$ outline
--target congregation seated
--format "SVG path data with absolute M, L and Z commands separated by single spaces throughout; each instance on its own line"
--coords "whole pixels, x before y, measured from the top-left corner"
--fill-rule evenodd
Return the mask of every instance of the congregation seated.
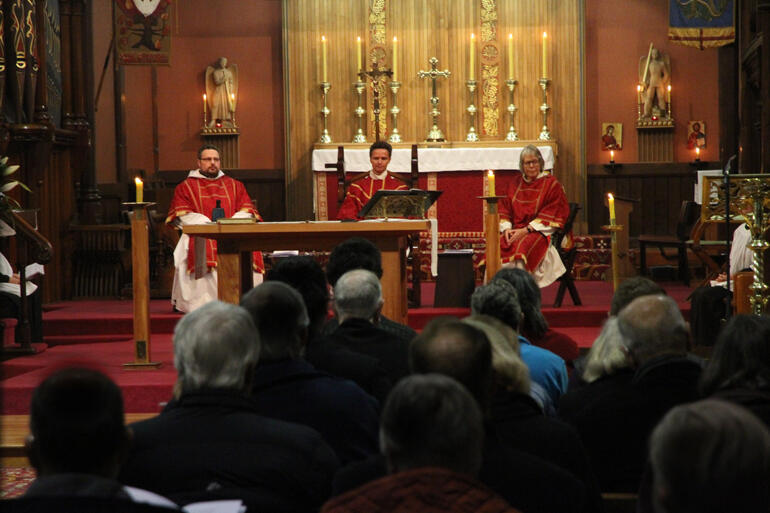
M 601 511 L 601 498 L 597 481 L 589 462 L 587 453 L 576 431 L 569 425 L 557 419 L 544 415 L 542 410 L 529 393 L 531 384 L 528 369 L 509 342 L 510 336 L 505 333 L 511 329 L 497 319 L 482 315 L 467 317 L 461 321 L 484 332 L 492 347 L 492 368 L 494 376 L 494 390 L 490 407 L 490 419 L 501 441 L 516 449 L 541 458 L 570 472 L 582 481 L 586 489 L 586 512 Z
M 330 297 L 325 274 L 319 263 L 313 258 L 308 256 L 292 256 L 279 260 L 266 274 L 265 281 L 279 281 L 289 285 L 300 293 L 305 304 L 310 321 L 304 358 L 318 370 L 353 381 L 382 404 L 393 385 L 377 359 L 348 349 L 342 345 L 331 340 L 322 340 L 320 334 L 322 327 L 328 318 Z
M 534 345 L 550 351 L 559 356 L 569 365 L 579 357 L 579 349 L 576 341 L 567 334 L 556 331 L 550 328 L 541 310 L 542 299 L 540 288 L 530 273 L 522 269 L 508 267 L 502 269 L 495 274 L 492 281 L 502 279 L 513 285 L 517 293 L 523 316 L 519 331 L 521 336 L 525 338 Z
M 378 322 L 384 302 L 380 281 L 373 272 L 363 269 L 356 269 L 346 273 L 337 280 L 334 289 L 333 306 L 339 324 L 335 330 L 326 336 L 322 343 L 332 343 L 341 345 L 349 350 L 375 358 L 379 361 L 381 366 L 393 383 L 409 374 L 408 360 L 409 342 L 379 327 Z
M 558 414 L 576 428 L 588 451 L 603 492 L 634 492 L 638 490 L 646 458 L 646 445 L 649 435 L 656 424 L 673 406 L 695 400 L 699 397 L 697 386 L 701 371 L 701 363 L 687 355 L 689 337 L 687 325 L 676 303 L 670 297 L 659 295 L 645 295 L 634 300 L 617 315 L 618 328 L 630 363 L 630 371 L 617 373 L 609 379 L 601 379 L 570 391 L 561 398 Z
M 567 511 L 585 511 L 585 489 L 581 482 L 569 472 L 557 466 L 502 442 L 492 422 L 488 419 L 493 384 L 492 351 L 484 332 L 453 318 L 439 318 L 431 321 L 413 342 L 410 349 L 410 367 L 415 374 L 442 374 L 457 380 L 468 390 L 475 399 L 484 419 L 484 441 L 479 479 L 502 496 L 513 506 L 526 512 Z M 385 458 L 381 456 L 342 469 L 335 477 L 334 484 L 335 493 L 351 490 L 386 473 Z
M 158 416 L 132 424 L 133 440 L 129 456 L 120 474 L 120 481 L 188 502 L 205 499 L 229 497 L 242 499 L 250 511 L 315 511 L 329 496 L 332 476 L 339 464 L 333 451 L 315 430 L 301 425 L 269 418 L 259 414 L 256 403 L 250 398 L 252 374 L 260 353 L 259 336 L 249 313 L 240 306 L 213 301 L 184 316 L 176 325 L 173 338 L 174 362 L 178 375 L 175 399 Z
M 770 434 L 765 424 L 743 407 L 725 401 L 710 399 L 672 408 L 651 434 L 649 452 L 652 471 L 651 498 L 640 502 L 652 503 L 657 513 L 751 513 L 770 510 Z
M 264 416 L 305 425 L 318 431 L 335 452 L 342 464 L 362 459 L 378 452 L 379 405 L 376 400 L 351 381 L 336 377 L 317 370 L 303 358 L 307 337 L 307 331 L 310 322 L 302 298 L 298 292 L 284 282 L 268 281 L 245 293 L 240 305 L 249 312 L 257 328 L 261 345 L 260 360 L 253 374 L 252 396 L 255 403 L 255 411 Z
M 397 384 L 390 395 L 383 412 L 381 427 L 382 450 L 387 467 L 387 475 L 331 500 L 322 509 L 322 513 L 383 512 L 400 513 L 441 511 L 449 513 L 473 511 L 516 512 L 504 499 L 476 479 L 481 466 L 484 432 L 482 414 L 475 400 L 463 386 L 449 377 L 435 374 L 408 376 Z
M 332 251 L 326 266 L 326 273 L 329 285 L 334 287 L 340 277 L 349 271 L 357 269 L 363 269 L 371 271 L 381 280 L 383 274 L 381 253 L 375 244 L 365 238 L 355 237 L 346 240 L 336 246 Z M 390 333 L 394 336 L 406 342 L 411 341 L 417 334 L 415 330 L 410 327 L 380 315 L 376 326 Z M 336 329 L 339 321 L 334 317 L 324 326 L 323 333 L 328 334 Z
M 528 367 L 531 380 L 538 385 L 541 389 L 532 388 L 532 394 L 546 413 L 551 415 L 555 410 L 555 406 L 563 393 L 567 391 L 568 377 L 564 360 L 550 351 L 533 345 L 517 333 L 521 322 L 521 308 L 516 290 L 513 286 L 505 280 L 501 279 L 492 281 L 486 285 L 477 288 L 471 298 L 471 310 L 472 314 L 488 315 L 498 319 L 514 330 L 519 347 L 519 353 L 521 358 Z
M 131 436 L 124 424 L 123 400 L 120 389 L 105 374 L 85 368 L 67 368 L 50 375 L 34 391 L 30 406 L 30 434 L 26 441 L 27 455 L 37 474 L 21 500 L 3 503 L 0 508 L 9 511 L 99 511 L 148 511 L 177 509 L 176 503 L 154 493 L 121 484 L 116 478 L 127 453 Z M 141 503 L 148 507 L 135 507 L 131 503 Z
M 770 428 L 770 316 L 744 315 L 733 316 L 722 330 L 717 340 L 712 356 L 705 368 L 701 379 L 700 388 L 703 396 L 726 400 L 740 405 L 750 410 Z

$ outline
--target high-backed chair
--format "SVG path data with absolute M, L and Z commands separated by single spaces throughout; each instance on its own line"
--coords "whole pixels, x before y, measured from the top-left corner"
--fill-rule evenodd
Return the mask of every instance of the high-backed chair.
M 640 256 L 640 275 L 647 275 L 646 250 L 648 245 L 657 246 L 662 257 L 667 260 L 672 261 L 677 260 L 679 277 L 685 285 L 689 285 L 690 277 L 687 250 L 693 246 L 691 235 L 700 215 L 700 205 L 692 201 L 682 201 L 675 235 L 655 235 L 643 234 L 638 237 Z M 663 248 L 676 248 L 677 255 L 667 255 Z
M 563 228 L 555 232 L 552 237 L 552 243 L 557 250 L 566 270 L 562 276 L 557 279 L 559 286 L 554 303 L 554 307 L 561 307 L 565 291 L 568 290 L 573 303 L 576 307 L 582 305 L 580 297 L 574 282 L 572 271 L 578 248 L 574 245 L 568 249 L 563 249 L 562 244 L 565 236 L 571 233 L 575 218 L 581 207 L 578 203 L 569 203 L 570 211 Z

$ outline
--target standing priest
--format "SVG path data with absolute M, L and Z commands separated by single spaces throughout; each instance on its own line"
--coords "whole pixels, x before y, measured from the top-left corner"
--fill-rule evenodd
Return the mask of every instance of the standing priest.
M 369 152 L 372 168 L 365 178 L 349 185 L 345 198 L 337 215 L 337 219 L 357 219 L 360 211 L 378 190 L 403 190 L 408 189 L 406 185 L 390 175 L 387 168 L 391 160 L 392 146 L 385 141 L 377 141 L 370 146 Z
M 224 210 L 224 217 L 261 219 L 250 198 L 243 183 L 227 176 L 220 170 L 220 154 L 218 148 L 212 145 L 204 145 L 198 151 L 198 169 L 190 171 L 187 178 L 176 187 L 166 222 L 177 226 L 210 223 L 213 208 L 220 207 Z M 217 298 L 217 252 L 216 241 L 207 238 L 206 247 L 207 273 L 199 279 L 195 279 L 195 244 L 188 235 L 182 234 L 174 252 L 175 275 L 172 290 L 172 304 L 178 311 L 189 312 L 210 301 Z M 261 254 L 255 251 L 253 259 L 254 280 L 261 283 L 261 273 L 265 272 Z
M 558 182 L 556 178 L 544 170 L 544 160 L 536 145 L 527 145 L 520 154 L 520 174 L 515 175 L 500 203 L 501 258 L 503 263 L 525 269 L 531 273 L 541 288 L 551 284 L 566 271 L 557 250 L 551 243 L 551 235 L 558 229 L 563 228 L 569 214 L 569 206 L 563 186 Z

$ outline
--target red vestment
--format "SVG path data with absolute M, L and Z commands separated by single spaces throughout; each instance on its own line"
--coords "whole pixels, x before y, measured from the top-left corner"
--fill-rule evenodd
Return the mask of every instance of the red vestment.
M 247 212 L 255 216 L 258 221 L 262 219 L 253 204 L 243 184 L 239 181 L 224 175 L 214 179 L 188 177 L 175 188 L 166 223 L 170 223 L 175 219 L 190 213 L 198 213 L 210 217 L 218 199 L 225 213 L 225 217 L 231 217 L 237 212 Z M 209 270 L 217 266 L 216 240 L 207 239 L 206 250 L 207 266 Z M 189 272 L 194 271 L 195 265 L 194 237 L 191 237 L 188 251 L 187 266 Z M 254 252 L 253 267 L 256 272 L 264 272 L 264 266 L 261 252 Z
M 387 174 L 385 179 L 378 180 L 373 179 L 369 176 L 350 184 L 347 191 L 346 196 L 337 215 L 337 219 L 357 219 L 360 211 L 368 202 L 376 192 L 383 189 L 388 190 L 406 190 L 407 186 L 402 182 L 394 178 Z
M 523 174 L 517 174 L 507 188 L 506 197 L 499 202 L 500 221 L 509 221 L 514 229 L 523 228 L 534 222 L 549 227 L 562 228 L 569 214 L 569 205 L 563 187 L 553 175 L 545 175 L 528 182 L 523 179 Z M 503 264 L 522 259 L 528 271 L 533 272 L 544 258 L 550 244 L 550 237 L 535 230 L 510 244 L 506 243 L 505 238 L 501 236 L 501 257 Z

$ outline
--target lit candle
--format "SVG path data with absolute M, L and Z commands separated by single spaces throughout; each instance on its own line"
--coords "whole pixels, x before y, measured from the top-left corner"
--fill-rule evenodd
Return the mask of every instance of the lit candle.
M 362 43 L 359 35 L 356 42 L 356 59 L 354 68 L 357 75 L 361 71 L 362 49 Z
M 135 177 L 136 194 L 135 192 L 135 194 L 137 203 L 142 203 L 143 201 L 143 184 L 142 180 L 138 177 Z
M 610 220 L 610 224 L 611 226 L 615 226 L 616 222 L 615 209 L 615 201 L 614 197 L 612 193 L 608 193 L 608 200 Z
M 495 196 L 495 176 L 493 170 L 489 169 L 487 175 L 487 190 L 488 188 L 487 194 L 490 196 Z
M 203 97 L 203 107 L 204 123 L 206 122 L 207 114 L 207 96 L 204 92 Z
M 611 150 L 610 153 L 610 162 L 611 164 L 614 163 L 614 150 Z
M 235 97 L 234 93 L 231 93 L 230 98 L 231 102 L 230 104 L 231 112 L 235 112 Z
M 326 40 L 325 36 L 321 36 L 321 44 L 322 76 L 322 82 L 327 82 L 327 51 Z
M 469 68 L 469 80 L 475 80 L 475 35 L 473 32 L 470 37 L 470 45 Z
M 696 162 L 700 160 L 700 148 L 696 146 L 695 150 L 696 158 L 695 157 Z
M 666 100 L 669 104 L 671 100 L 670 99 L 671 85 L 668 85 L 667 88 L 667 96 Z
M 542 78 L 547 78 L 547 33 L 543 31 L 542 40 Z
M 398 59 L 397 56 L 398 55 L 397 50 L 397 37 L 393 37 L 392 59 L 393 81 L 396 82 L 398 81 L 397 68 Z
M 513 36 L 511 32 L 508 38 L 508 78 L 513 80 Z

